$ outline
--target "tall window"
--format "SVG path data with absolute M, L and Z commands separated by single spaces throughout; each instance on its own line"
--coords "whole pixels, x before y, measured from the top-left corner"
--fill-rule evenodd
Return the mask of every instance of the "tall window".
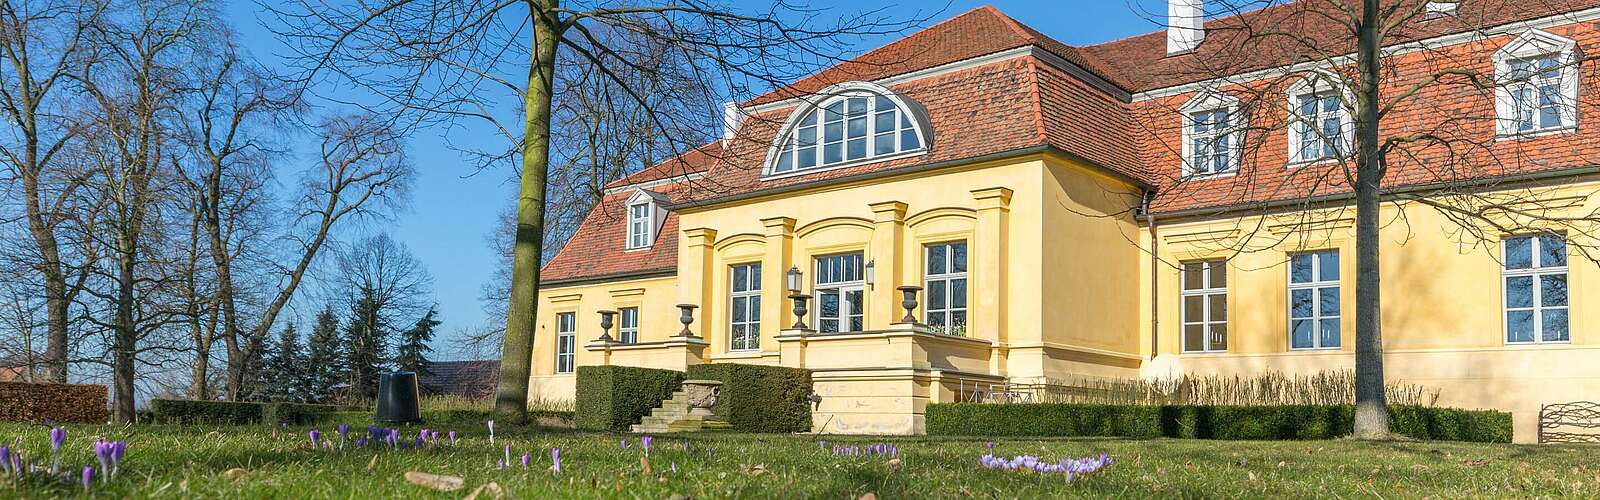
M 619 309 L 619 325 L 618 329 L 619 341 L 624 344 L 635 344 L 638 340 L 639 316 L 639 308 L 635 307 L 628 307 Z
M 818 299 L 817 321 L 820 332 L 856 332 L 864 330 L 864 286 L 862 268 L 862 254 L 857 253 L 820 257 L 816 259 L 816 287 Z
M 857 93 L 836 98 L 826 102 L 802 116 L 789 134 L 783 140 L 781 149 L 771 170 L 771 174 L 780 174 L 870 158 L 920 150 L 925 145 L 911 117 L 890 98 L 872 93 Z
M 1563 235 L 1540 235 L 1509 238 L 1503 241 L 1503 252 L 1505 295 L 1506 343 L 1568 342 L 1569 338 L 1569 314 L 1567 268 L 1567 246 Z
M 1331 349 L 1340 347 L 1340 286 L 1339 253 L 1337 249 L 1297 254 L 1290 257 L 1289 288 L 1289 298 L 1290 349 Z
M 1515 110 L 1517 132 L 1521 133 L 1563 128 L 1568 125 L 1563 120 L 1566 99 L 1558 54 L 1549 54 L 1530 58 L 1510 61 L 1510 74 L 1509 89 Z
M 935 333 L 965 336 L 967 321 L 967 245 L 964 241 L 930 245 L 926 247 L 925 289 L 927 293 L 926 322 Z
M 557 314 L 557 328 L 556 373 L 572 373 L 574 369 L 574 361 L 576 330 L 576 324 L 575 313 L 569 312 Z
M 1294 99 L 1296 110 L 1292 130 L 1297 132 L 1294 145 L 1297 149 L 1293 159 L 1300 162 L 1309 162 L 1337 157 L 1342 147 L 1347 116 L 1337 93 L 1331 92 L 1298 94 Z
M 761 264 L 742 264 L 731 267 L 730 343 L 729 349 L 735 351 L 760 349 L 761 281 Z
M 1190 174 L 1199 176 L 1214 175 L 1235 172 L 1237 161 L 1234 141 L 1236 133 L 1231 119 L 1232 115 L 1229 108 L 1196 111 L 1189 113 L 1189 136 L 1190 144 L 1188 145 Z
M 1226 263 L 1223 259 L 1183 263 L 1181 286 L 1183 334 L 1183 351 L 1188 352 L 1222 352 L 1227 350 L 1227 286 Z
M 628 249 L 644 248 L 650 246 L 653 239 L 650 234 L 652 230 L 650 207 L 649 203 L 641 203 L 629 205 L 628 229 Z

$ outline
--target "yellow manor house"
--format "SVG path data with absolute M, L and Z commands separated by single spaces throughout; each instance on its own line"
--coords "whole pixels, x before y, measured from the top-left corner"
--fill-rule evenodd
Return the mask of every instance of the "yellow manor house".
M 1355 214 L 1344 172 L 1353 114 L 1332 82 L 1349 69 L 1349 58 L 1304 55 L 1311 47 L 1249 38 L 1243 25 L 1292 25 L 1337 52 L 1354 45 L 1326 23 L 1325 2 L 1297 2 L 1206 20 L 1201 0 L 1173 0 L 1167 30 L 1085 47 L 1066 46 L 988 7 L 972 10 L 747 102 L 727 105 L 724 138 L 612 183 L 564 248 L 542 268 L 532 380 L 534 398 L 571 399 L 577 366 L 612 364 L 682 370 L 701 363 L 769 364 L 811 369 L 816 393 L 815 432 L 919 435 L 926 405 L 1070 380 L 1158 378 L 1182 375 L 1306 374 L 1354 368 Z M 1386 137 L 1429 129 L 1453 116 L 1484 117 L 1449 127 L 1469 148 L 1422 148 L 1390 155 L 1382 212 L 1382 336 L 1387 380 L 1438 389 L 1439 405 L 1512 411 L 1518 441 L 1534 440 L 1540 405 L 1600 398 L 1600 307 L 1585 307 L 1588 293 L 1600 294 L 1600 277 L 1583 224 L 1596 218 L 1600 128 L 1594 118 L 1595 66 L 1581 54 L 1600 42 L 1600 0 L 1531 2 L 1464 0 L 1437 3 L 1388 35 L 1386 96 L 1414 86 L 1445 60 L 1507 83 L 1494 87 L 1425 89 L 1383 122 Z M 1489 204 L 1502 208 L 1502 224 L 1463 215 Z M 614 326 L 602 332 L 602 312 L 614 312 Z M 1536 207 L 1548 217 L 1523 220 Z

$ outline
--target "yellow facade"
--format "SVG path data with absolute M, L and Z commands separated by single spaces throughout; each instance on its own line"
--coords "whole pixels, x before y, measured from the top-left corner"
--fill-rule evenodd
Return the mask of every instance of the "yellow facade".
M 576 365 L 611 364 L 678 369 L 697 363 L 760 363 L 812 368 L 820 401 L 814 416 L 815 431 L 835 433 L 913 434 L 923 432 L 922 413 L 928 403 L 955 400 L 978 386 L 1082 377 L 1134 378 L 1189 374 L 1252 375 L 1271 370 L 1295 374 L 1353 367 L 1354 240 L 1352 208 L 1213 219 L 1141 220 L 1134 216 L 1142 191 L 1130 183 L 1049 152 L 890 177 L 818 186 L 810 189 L 681 210 L 676 276 L 593 284 L 548 287 L 541 291 L 533 376 L 535 397 L 571 398 L 573 375 L 555 373 L 555 314 L 573 311 L 578 319 Z M 1385 205 L 1383 244 L 1383 331 L 1388 379 L 1440 389 L 1441 405 L 1513 411 L 1519 440 L 1532 439 L 1539 403 L 1575 400 L 1600 391 L 1599 338 L 1585 332 L 1600 322 L 1600 310 L 1581 307 L 1600 285 L 1594 264 L 1575 256 L 1570 263 L 1571 343 L 1506 345 L 1497 241 L 1472 241 L 1430 209 L 1412 204 Z M 865 290 L 865 332 L 825 335 L 796 329 L 783 273 L 792 266 L 803 270 L 805 291 L 812 291 L 814 257 L 856 251 L 876 266 L 875 282 Z M 1342 341 L 1337 349 L 1299 351 L 1288 348 L 1288 258 L 1295 252 L 1339 249 Z M 965 337 L 930 335 L 922 325 L 901 324 L 899 285 L 923 285 L 925 245 L 961 240 L 969 245 L 969 321 Z M 1201 259 L 1227 259 L 1228 334 L 1225 352 L 1182 353 L 1178 265 Z M 762 264 L 760 349 L 735 352 L 729 345 L 730 265 Z M 599 345 L 598 311 L 631 306 L 643 310 L 638 346 Z M 1593 181 L 1539 189 L 1542 200 L 1565 200 L 1576 211 L 1594 210 Z M 695 304 L 693 339 L 679 339 L 678 303 Z M 806 321 L 815 328 L 815 303 Z

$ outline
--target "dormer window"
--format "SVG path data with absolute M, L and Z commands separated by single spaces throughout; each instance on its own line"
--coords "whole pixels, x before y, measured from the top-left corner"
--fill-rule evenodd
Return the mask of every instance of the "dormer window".
M 626 237 L 625 248 L 630 250 L 648 248 L 652 246 L 656 238 L 657 232 L 665 218 L 665 212 L 662 195 L 641 189 L 628 199 L 625 205 L 626 209 Z
M 1238 172 L 1241 153 L 1244 120 L 1237 99 L 1222 93 L 1207 92 L 1195 97 L 1179 109 L 1185 119 L 1183 151 L 1186 176 L 1199 177 L 1229 175 Z
M 1290 88 L 1287 96 L 1290 110 L 1289 143 L 1291 164 L 1308 163 L 1337 159 L 1346 156 L 1347 149 L 1353 142 L 1353 129 L 1349 109 L 1345 104 L 1349 99 L 1338 76 L 1326 72 L 1314 71 Z
M 804 107 L 787 125 L 781 139 L 776 145 L 767 175 L 776 176 L 892 158 L 927 150 L 927 141 L 924 135 L 922 121 L 901 98 L 876 85 L 856 83 L 839 86 L 824 93 L 831 96 L 814 106 Z
M 1577 124 L 1578 64 L 1575 54 L 1576 42 L 1539 30 L 1529 30 L 1496 52 L 1494 58 L 1498 83 L 1496 87 L 1497 131 L 1499 135 L 1507 136 L 1573 129 Z

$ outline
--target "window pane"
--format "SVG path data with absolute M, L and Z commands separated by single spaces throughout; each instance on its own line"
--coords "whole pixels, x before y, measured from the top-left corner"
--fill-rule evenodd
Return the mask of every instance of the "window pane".
M 749 298 L 749 309 L 750 313 L 748 317 L 751 324 L 758 325 L 760 320 L 761 308 L 761 296 L 753 296 Z
M 1204 325 L 1200 324 L 1184 325 L 1184 335 L 1183 342 L 1185 351 L 1199 351 L 1204 349 Z
M 1328 348 L 1340 346 L 1339 336 L 1340 338 L 1340 320 L 1336 318 L 1330 319 L 1323 319 L 1319 321 L 1319 339 L 1320 343 L 1319 347 Z
M 859 316 L 854 316 L 849 321 L 850 327 L 849 331 L 856 332 L 863 331 L 864 329 L 863 318 Z
M 842 119 L 842 115 L 844 103 L 841 101 L 835 101 L 826 107 L 823 118 L 824 121 L 837 121 Z
M 1556 274 L 1554 275 L 1546 275 L 1540 276 L 1540 306 L 1566 306 L 1568 297 L 1567 278 L 1566 274 Z
M 1532 311 L 1511 311 L 1507 313 L 1507 342 L 1530 342 L 1534 340 L 1533 331 L 1534 316 Z
M 1532 238 L 1528 237 L 1521 237 L 1504 240 L 1504 263 L 1507 269 L 1524 269 L 1532 267 Z
M 1212 323 L 1210 326 L 1210 340 L 1208 348 L 1213 351 L 1222 351 L 1226 350 L 1227 340 L 1227 325 L 1224 323 Z
M 1291 257 L 1290 269 L 1291 275 L 1291 282 L 1296 283 L 1306 283 L 1312 281 L 1313 269 L 1312 254 L 1298 254 Z
M 1204 288 L 1203 277 L 1203 264 L 1198 262 L 1192 262 L 1183 264 L 1183 270 L 1182 285 L 1184 290 L 1197 290 Z
M 1539 237 L 1540 252 L 1539 267 L 1563 267 L 1567 265 L 1567 247 L 1563 236 L 1548 235 Z
M 945 245 L 935 245 L 928 247 L 927 261 L 928 271 L 929 274 L 945 274 L 947 270 L 946 264 L 948 260 L 948 251 L 949 247 Z
M 951 308 L 967 308 L 967 279 L 955 279 L 950 281 L 950 300 Z
M 937 327 L 946 325 L 945 321 L 946 313 L 938 311 L 928 311 L 926 322 L 931 326 Z
M 1215 261 L 1207 264 L 1208 276 L 1209 280 L 1208 284 L 1209 288 L 1224 288 L 1227 286 L 1226 273 L 1226 264 L 1222 261 Z
M 843 123 L 838 122 L 824 124 L 824 142 L 837 142 L 843 140 Z
M 892 133 L 885 133 L 874 136 L 873 155 L 885 155 L 895 153 L 895 135 Z
M 906 151 L 915 150 L 921 148 L 920 141 L 913 129 L 903 129 L 901 133 L 901 150 Z
M 1318 289 L 1320 311 L 1320 316 L 1325 317 L 1340 315 L 1340 291 L 1338 287 L 1324 287 Z
M 830 319 L 828 320 L 821 320 L 819 323 L 819 331 L 829 333 L 833 333 L 838 332 L 838 321 Z
M 843 143 L 833 143 L 824 145 L 823 163 L 826 164 L 838 163 L 843 161 Z
M 1204 296 L 1187 296 L 1183 297 L 1184 308 L 1183 309 L 1183 322 L 1198 322 L 1204 320 Z
M 745 326 L 741 324 L 735 324 L 730 328 L 731 346 L 732 349 L 745 349 Z
M 1217 322 L 1227 321 L 1227 303 L 1226 296 L 1222 294 L 1214 294 L 1207 297 L 1210 306 L 1209 311 L 1209 317 L 1210 321 Z
M 814 148 L 798 149 L 797 156 L 797 168 L 808 168 L 813 167 L 817 164 L 816 151 Z
M 786 151 L 779 154 L 778 163 L 774 168 L 775 171 L 780 172 L 786 172 L 793 169 L 793 156 L 792 151 Z
M 1312 320 L 1303 319 L 1291 320 L 1291 348 L 1310 348 L 1314 347 L 1313 338 L 1313 324 Z
M 747 289 L 748 277 L 748 273 L 749 269 L 745 266 L 734 266 L 733 271 L 733 280 L 732 289 L 736 292 L 744 291 Z
M 744 322 L 747 317 L 747 297 L 734 297 L 732 303 L 732 321 L 737 323 Z
M 761 273 L 762 267 L 758 264 L 754 265 L 748 266 L 751 270 L 750 273 L 750 284 L 747 288 L 752 291 L 759 291 L 761 288 Z
M 849 306 L 848 311 L 849 315 L 860 315 L 864 313 L 863 308 L 863 300 L 864 292 L 861 290 L 853 290 L 846 292 L 846 302 Z
M 878 133 L 893 132 L 897 127 L 897 120 L 894 111 L 881 112 L 874 115 L 874 119 L 873 132 Z
M 875 99 L 875 110 L 880 111 L 896 109 L 892 100 L 882 96 L 877 96 Z
M 1542 341 L 1566 341 L 1569 339 L 1568 326 L 1568 310 L 1565 308 L 1545 310 L 1541 312 Z
M 1529 276 L 1514 276 L 1506 278 L 1506 307 L 1511 308 L 1528 308 L 1533 307 L 1533 278 Z
M 839 316 L 839 295 L 835 292 L 830 293 L 823 293 L 820 297 L 820 305 L 819 316 L 824 317 L 835 318 Z
M 803 127 L 808 126 L 816 126 L 818 113 L 814 110 L 805 115 L 799 124 Z
M 941 310 L 947 308 L 947 300 L 946 302 L 947 293 L 946 282 L 942 280 L 930 281 L 928 284 L 928 308 L 931 310 Z
M 949 321 L 949 325 L 958 327 L 966 325 L 966 311 L 955 311 L 950 313 Z
M 867 118 L 863 116 L 848 120 L 847 135 L 848 137 L 853 138 L 865 137 L 867 134 Z
M 967 271 L 967 245 L 964 243 L 955 243 L 950 245 L 951 249 L 952 272 L 963 273 Z
M 850 140 L 847 145 L 847 157 L 851 160 L 861 159 L 866 157 L 867 149 L 867 140 L 864 138 Z
M 866 113 L 867 107 L 867 98 L 863 97 L 849 98 L 848 101 L 847 114 L 854 116 L 855 115 Z
M 1321 252 L 1317 253 L 1318 263 L 1318 276 L 1320 281 L 1339 281 L 1339 253 L 1336 249 L 1331 251 Z
M 1306 289 L 1297 289 L 1291 290 L 1290 305 L 1290 318 L 1308 318 L 1312 317 L 1314 313 L 1313 294 L 1312 290 Z
M 799 147 L 803 148 L 812 146 L 816 144 L 816 139 L 817 129 L 814 127 L 806 127 L 799 129 L 798 136 L 798 143 Z

